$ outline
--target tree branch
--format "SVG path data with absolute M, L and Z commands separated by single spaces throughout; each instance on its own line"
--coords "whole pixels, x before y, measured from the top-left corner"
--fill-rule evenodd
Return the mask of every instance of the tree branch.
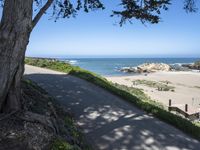
M 33 29 L 38 22 L 42 16 L 51 5 L 53 1 L 54 0 L 48 0 L 44 6 L 42 7 L 38 13 L 34 18 L 32 23 L 32 27 Z

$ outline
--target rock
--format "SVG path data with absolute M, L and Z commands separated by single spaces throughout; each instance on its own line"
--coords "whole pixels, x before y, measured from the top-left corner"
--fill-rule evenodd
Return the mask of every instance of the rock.
M 140 65 L 137 67 L 124 67 L 121 69 L 119 70 L 126 73 L 148 73 L 160 71 L 169 71 L 171 70 L 171 66 L 166 64 L 160 63 L 146 63 L 141 65 Z
M 173 65 L 169 65 L 171 66 L 171 70 L 174 71 L 190 71 L 190 69 L 189 68 L 184 66 L 185 65 L 179 64 L 171 64 Z
M 144 64 L 143 64 L 137 67 L 137 69 L 139 73 L 148 73 L 160 71 L 170 71 L 171 69 L 170 65 L 162 63 L 146 63 Z
M 137 73 L 138 72 L 136 68 L 134 67 L 124 67 L 120 69 L 121 72 L 130 73 Z
M 200 70 L 200 61 L 198 61 L 192 64 L 184 64 L 181 66 L 191 69 L 196 70 Z

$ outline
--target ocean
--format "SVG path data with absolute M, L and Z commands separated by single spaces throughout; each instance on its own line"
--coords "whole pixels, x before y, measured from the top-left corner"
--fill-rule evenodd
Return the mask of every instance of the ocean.
M 124 73 L 119 71 L 120 68 L 125 67 L 135 67 L 141 64 L 146 63 L 157 63 L 176 64 L 193 63 L 196 61 L 200 60 L 200 58 L 69 58 L 59 58 L 59 60 L 66 61 L 76 66 L 80 66 L 80 67 L 96 73 L 100 75 L 107 76 L 116 76 L 131 75 L 128 73 Z

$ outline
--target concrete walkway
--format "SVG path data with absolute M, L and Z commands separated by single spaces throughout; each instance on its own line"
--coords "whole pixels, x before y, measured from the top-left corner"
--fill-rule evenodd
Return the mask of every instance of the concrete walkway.
M 186 135 L 179 130 L 151 116 L 131 105 L 125 101 L 101 88 L 81 79 L 62 73 L 50 70 L 26 65 L 25 74 L 26 77 L 36 82 L 59 101 L 61 104 L 65 105 L 74 116 L 80 126 L 83 130 L 87 139 L 93 146 L 95 150 L 99 149 L 104 150 L 186 150 L 184 149 L 193 150 L 200 150 L 200 143 L 192 138 Z

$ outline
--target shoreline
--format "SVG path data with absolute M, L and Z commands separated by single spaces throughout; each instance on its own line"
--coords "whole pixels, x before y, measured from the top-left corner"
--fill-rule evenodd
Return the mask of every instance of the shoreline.
M 116 83 L 128 86 L 128 87 L 132 87 L 142 89 L 151 99 L 161 103 L 166 106 L 168 106 L 170 98 L 172 101 L 172 105 L 179 104 L 183 105 L 188 104 L 190 110 L 191 109 L 196 109 L 200 108 L 200 73 L 198 72 L 186 71 L 177 71 L 175 72 L 162 72 L 148 73 L 147 75 L 143 74 L 126 76 L 112 76 L 108 77 L 104 76 L 107 80 Z M 174 90 L 166 91 L 159 91 L 157 87 L 150 87 L 150 85 L 140 84 L 134 84 L 138 82 L 139 81 L 145 81 L 151 83 L 152 81 L 152 85 L 157 84 L 165 85 L 174 88 Z
M 58 61 L 66 63 L 88 70 L 97 74 L 105 77 L 126 76 L 136 76 L 140 75 L 141 72 L 135 73 L 122 72 L 123 67 L 124 68 L 133 68 L 139 66 L 143 64 L 153 64 L 155 65 L 154 68 L 160 69 L 162 70 L 163 64 L 165 66 L 164 69 L 167 65 L 170 66 L 170 64 L 194 64 L 194 63 L 199 61 L 200 59 L 200 58 L 193 57 L 195 58 L 147 58 L 115 58 L 117 59 L 109 58 L 103 58 L 99 59 L 95 58 L 90 58 L 82 59 L 77 57 L 75 58 L 68 58 L 70 59 L 63 57 L 25 57 L 27 58 L 41 60 Z M 179 70 L 180 66 L 175 66 L 171 68 L 174 72 L 174 69 L 177 68 L 177 71 L 188 71 L 195 72 L 197 71 L 192 71 L 192 69 L 188 70 Z M 146 68 L 148 68 L 151 73 L 152 68 L 150 68 L 150 66 Z M 159 64 L 158 66 L 154 64 Z M 149 71 L 144 71 L 144 73 Z M 76 61 L 78 62 L 74 62 L 74 60 Z M 165 70 L 163 70 L 163 71 L 167 71 Z
M 160 71 L 152 73 L 124 73 L 124 75 L 119 75 L 121 74 L 117 75 L 100 75 L 106 78 L 113 77 L 124 77 L 139 76 L 147 76 L 153 74 L 161 74 L 159 75 L 166 74 L 192 74 L 196 75 L 194 74 L 200 75 L 200 70 L 196 70 L 192 71 Z

